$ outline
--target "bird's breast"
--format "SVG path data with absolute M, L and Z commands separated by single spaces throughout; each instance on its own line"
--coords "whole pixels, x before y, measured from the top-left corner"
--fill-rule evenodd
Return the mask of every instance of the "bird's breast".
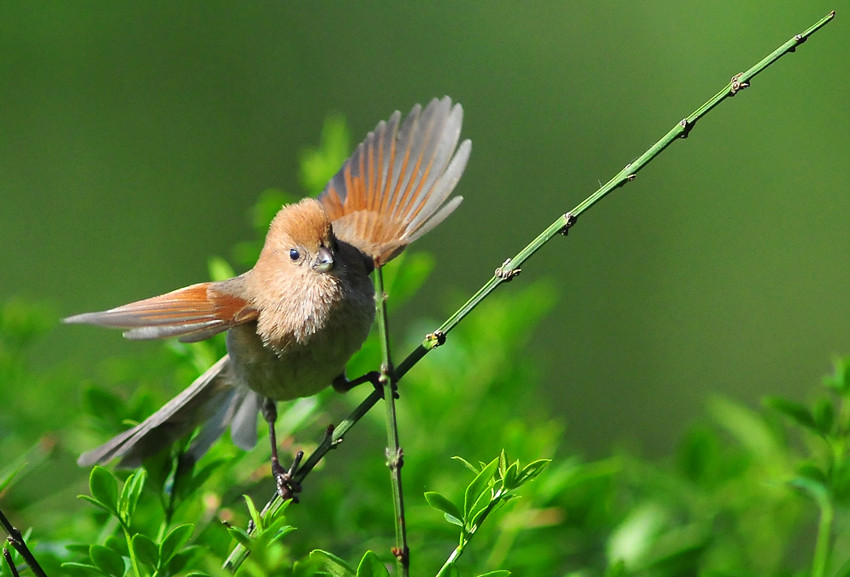
M 336 298 L 324 301 L 317 299 L 301 299 L 293 303 L 280 303 L 280 308 L 273 311 L 264 310 L 257 321 L 234 327 L 228 331 L 227 346 L 236 377 L 240 382 L 262 395 L 277 400 L 284 400 L 311 395 L 331 384 L 334 378 L 344 372 L 345 365 L 366 339 L 374 319 L 374 296 L 371 281 L 366 277 L 367 284 L 361 283 L 342 293 Z

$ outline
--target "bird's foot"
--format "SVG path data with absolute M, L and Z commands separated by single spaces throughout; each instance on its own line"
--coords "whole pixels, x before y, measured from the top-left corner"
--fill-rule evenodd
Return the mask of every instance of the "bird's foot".
M 278 459 L 272 458 L 272 474 L 275 480 L 277 487 L 277 492 L 284 501 L 291 500 L 297 504 L 298 500 L 296 493 L 301 492 L 301 485 L 294 480 L 294 476 L 304 455 L 303 451 L 298 451 L 289 469 L 285 470 L 280 463 Z

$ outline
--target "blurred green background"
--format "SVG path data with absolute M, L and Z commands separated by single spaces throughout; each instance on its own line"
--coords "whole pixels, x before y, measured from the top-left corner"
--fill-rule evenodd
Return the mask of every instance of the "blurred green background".
M 393 324 L 399 330 L 422 312 L 438 322 L 558 215 L 574 206 L 744 69 L 836 7 L 836 20 L 697 125 L 688 140 L 676 143 L 629 184 L 586 214 L 566 239 L 556 239 L 525 266 L 519 283 L 546 276 L 557 288 L 561 301 L 533 340 L 543 368 L 541 401 L 567 422 L 571 445 L 593 456 L 622 443 L 651 454 L 665 453 L 715 392 L 754 403 L 765 392 L 803 398 L 829 369 L 832 355 L 850 352 L 850 266 L 850 189 L 844 173 L 850 162 L 850 35 L 842 5 L 825 2 L 504 2 L 480 3 L 171 3 L 53 2 L 4 4 L 0 9 L 0 295 L 50 301 L 59 315 L 106 308 L 207 279 L 207 257 L 224 254 L 252 234 L 247 212 L 262 190 L 274 186 L 303 195 L 296 173 L 300 150 L 317 143 L 325 115 L 337 111 L 347 117 L 355 143 L 392 112 L 446 93 L 465 106 L 464 136 L 473 139 L 472 159 L 457 191 L 467 199 L 449 220 L 415 246 L 435 253 L 438 265 L 424 292 Z M 149 350 L 159 345 L 124 342 L 116 332 L 62 326 L 34 351 L 45 367 L 73 364 L 84 374 L 109 355 Z M 69 415 L 78 412 L 80 400 L 72 388 L 59 393 Z M 0 404 L 16 403 L 15 383 L 1 383 Z

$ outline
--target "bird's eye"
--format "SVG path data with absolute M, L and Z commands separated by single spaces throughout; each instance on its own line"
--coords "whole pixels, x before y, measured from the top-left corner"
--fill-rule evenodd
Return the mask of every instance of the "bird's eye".
M 293 248 L 289 251 L 290 260 L 295 261 L 299 260 L 301 256 L 299 251 L 297 249 Z

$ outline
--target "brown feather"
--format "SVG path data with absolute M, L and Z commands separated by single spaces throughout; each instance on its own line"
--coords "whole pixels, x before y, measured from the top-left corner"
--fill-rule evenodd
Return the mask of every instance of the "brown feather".
M 468 140 L 458 145 L 463 112 L 461 107 L 445 97 L 439 100 L 435 99 L 423 110 L 417 104 L 400 127 L 401 115 L 396 111 L 387 122 L 380 122 L 361 144 L 326 187 L 319 199 L 332 222 L 336 236 L 354 246 L 372 258 L 378 267 L 402 252 L 405 246 L 444 220 L 460 204 L 461 197 L 449 198 L 466 165 L 471 145 Z
M 193 285 L 158 296 L 125 305 L 105 311 L 81 314 L 67 318 L 63 322 L 92 324 L 107 327 L 128 329 L 124 334 L 125 338 L 139 340 L 173 337 L 177 336 L 183 342 L 192 342 L 206 339 L 231 327 L 256 319 L 258 312 L 232 290 L 240 284 L 241 276 L 221 283 L 202 283 Z

